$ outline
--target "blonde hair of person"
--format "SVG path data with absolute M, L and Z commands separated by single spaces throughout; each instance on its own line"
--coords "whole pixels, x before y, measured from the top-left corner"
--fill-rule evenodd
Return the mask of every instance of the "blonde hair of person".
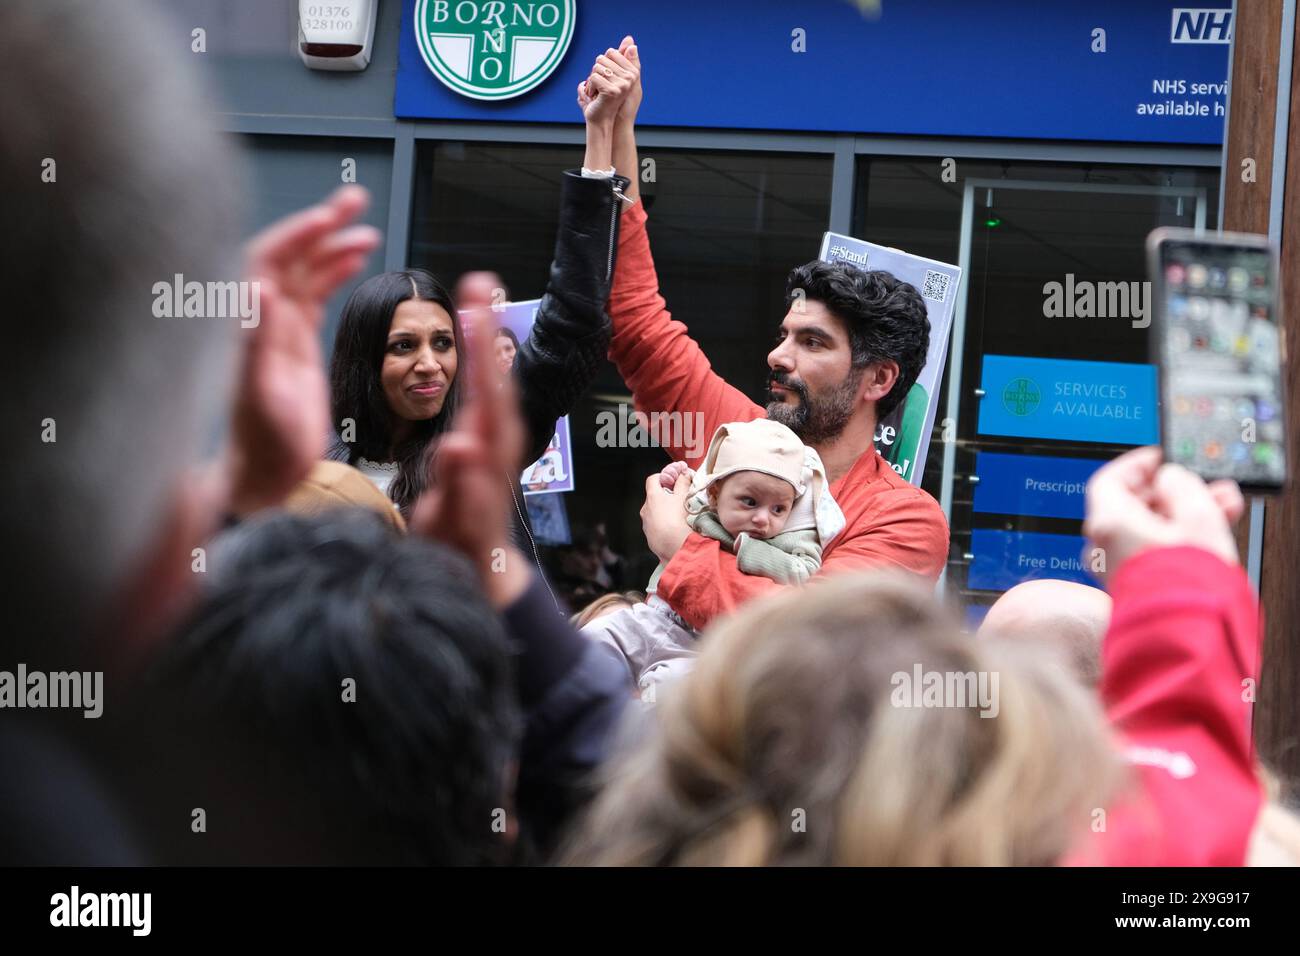
M 595 619 L 613 611 L 631 607 L 636 604 L 645 603 L 646 599 L 642 592 L 629 590 L 625 592 L 614 592 L 603 595 L 593 600 L 581 610 L 570 617 L 570 623 L 576 629 L 580 629 Z
M 1105 806 L 1122 773 L 1099 702 L 1051 656 L 1034 646 L 965 637 L 931 591 L 912 579 L 879 572 L 843 575 L 752 603 L 702 636 L 702 653 L 692 672 L 663 692 L 648 736 L 610 766 L 606 784 L 563 858 L 567 863 L 604 865 L 1026 865 L 1055 863 L 1086 833 L 1092 809 Z M 980 717 L 980 706 L 907 706 L 900 675 L 914 676 L 917 664 L 924 672 L 997 674 L 996 716 Z

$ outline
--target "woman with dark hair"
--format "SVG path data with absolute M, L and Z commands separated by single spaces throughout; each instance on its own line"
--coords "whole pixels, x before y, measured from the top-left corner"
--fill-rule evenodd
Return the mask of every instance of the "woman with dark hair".
M 508 375 L 512 370 L 515 357 L 518 351 L 519 343 L 515 333 L 507 327 L 503 327 L 497 329 L 494 336 L 493 352 L 502 375 Z
M 426 485 L 430 456 L 438 437 L 450 427 L 459 402 L 458 363 L 464 351 L 454 298 L 431 274 L 418 268 L 375 275 L 356 289 L 343 310 L 330 368 L 331 413 L 338 436 L 329 457 L 356 466 L 386 492 L 405 516 Z M 605 307 L 613 271 L 625 177 L 616 175 L 611 163 L 613 119 L 634 82 L 628 78 L 596 68 L 582 85 L 584 96 L 596 94 L 585 107 L 587 135 L 584 167 L 563 174 L 559 229 L 548 283 L 526 342 L 510 337 L 517 351 L 512 363 L 527 432 L 526 451 L 519 468 L 541 456 L 554 433 L 557 419 L 568 413 L 606 356 L 612 328 Z M 526 527 L 521 501 L 516 499 L 516 522 Z
M 346 304 L 336 338 L 330 372 L 331 414 L 340 434 L 329 456 L 356 466 L 404 511 L 423 487 L 424 453 L 430 442 L 454 417 L 459 395 L 456 378 L 458 357 L 463 353 L 460 328 L 451 294 L 427 271 L 414 269 L 377 275 L 358 286 Z

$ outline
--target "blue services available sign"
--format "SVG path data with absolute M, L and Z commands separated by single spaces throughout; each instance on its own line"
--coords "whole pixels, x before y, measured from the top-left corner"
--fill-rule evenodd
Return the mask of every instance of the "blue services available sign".
M 1085 511 L 1085 490 L 1087 481 L 1106 461 L 1100 460 L 978 452 L 976 460 L 976 474 L 979 480 L 975 487 L 973 506 L 974 512 L 1076 519 L 1083 520 Z
M 1100 583 L 1084 564 L 1083 553 L 1085 540 L 1082 536 L 1027 532 L 1014 532 L 974 529 L 972 533 L 971 551 L 974 556 L 968 570 L 967 588 L 980 590 L 1003 591 L 1024 581 L 1034 579 L 1064 580 L 1099 587 Z
M 1151 365 L 997 355 L 985 355 L 983 361 L 978 429 L 981 434 L 1114 444 L 1143 445 L 1158 442 L 1158 424 L 1155 368 Z
M 1204 0 L 1198 7 L 1168 0 L 925 0 L 883 0 L 879 16 L 865 16 L 852 0 L 700 2 L 681 0 L 403 0 L 394 115 L 405 118 L 578 124 L 575 87 L 589 75 L 595 57 L 631 33 L 642 55 L 646 94 L 637 122 L 657 126 L 1212 144 L 1222 143 L 1233 12 L 1229 0 Z

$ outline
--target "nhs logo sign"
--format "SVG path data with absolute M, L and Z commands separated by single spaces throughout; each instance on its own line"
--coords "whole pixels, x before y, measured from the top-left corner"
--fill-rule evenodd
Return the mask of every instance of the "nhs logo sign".
M 1175 8 L 1172 12 L 1171 43 L 1203 43 L 1226 44 L 1231 42 L 1232 36 L 1231 28 L 1232 10 L 1228 8 Z

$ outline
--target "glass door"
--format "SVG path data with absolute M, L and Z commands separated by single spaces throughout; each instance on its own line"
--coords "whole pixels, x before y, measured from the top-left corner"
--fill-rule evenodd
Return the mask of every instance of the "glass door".
M 1082 554 L 1083 488 L 1092 472 L 1108 459 L 1133 446 L 1158 441 L 1155 372 L 1148 359 L 1150 285 L 1146 282 L 1144 243 L 1149 231 L 1164 224 L 1205 228 L 1206 194 L 1201 187 L 974 179 L 964 186 L 960 258 L 966 291 L 955 318 L 946 392 L 944 459 L 941 502 L 952 528 L 952 549 L 943 582 L 968 606 L 971 626 L 1000 593 L 1022 580 L 1051 577 L 1093 584 L 1103 556 Z

